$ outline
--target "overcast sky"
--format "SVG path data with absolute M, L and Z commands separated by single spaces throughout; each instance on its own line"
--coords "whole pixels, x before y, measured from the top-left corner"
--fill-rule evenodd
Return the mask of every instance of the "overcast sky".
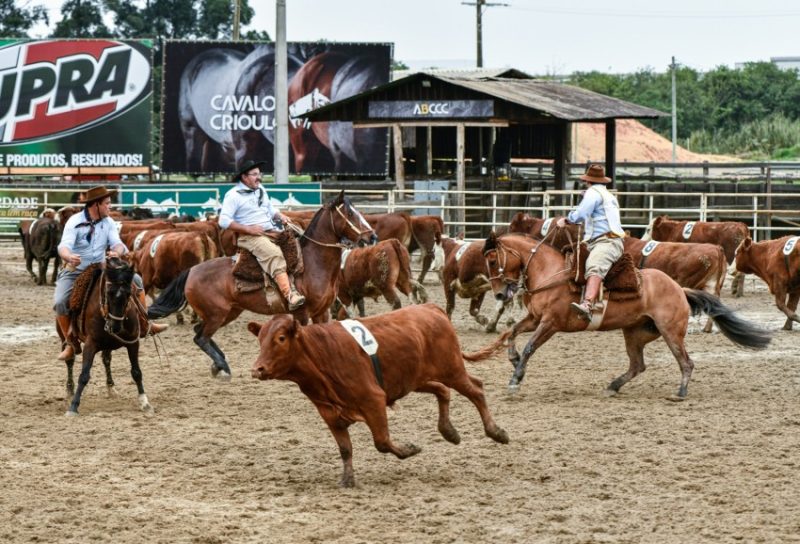
M 502 6 L 486 7 L 483 18 L 484 67 L 514 67 L 536 75 L 595 70 L 606 72 L 629 72 L 648 67 L 661 71 L 666 70 L 673 55 L 679 63 L 700 70 L 707 70 L 722 65 L 733 67 L 737 62 L 767 61 L 772 57 L 800 56 L 800 0 L 665 0 L 661 2 L 637 0 L 488 0 Z M 476 7 L 462 4 L 462 0 L 287 0 L 287 35 L 289 41 L 373 41 L 394 43 L 394 57 L 416 69 L 430 66 L 449 67 L 473 67 L 476 59 Z M 275 2 L 271 0 L 250 0 L 256 11 L 255 21 L 249 27 L 275 34 Z M 58 9 L 64 0 L 41 0 L 53 7 L 52 20 L 60 20 Z

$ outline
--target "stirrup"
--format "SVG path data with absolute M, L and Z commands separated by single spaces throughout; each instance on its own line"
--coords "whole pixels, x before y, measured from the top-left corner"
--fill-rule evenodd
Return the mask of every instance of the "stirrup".
M 577 313 L 580 317 L 588 323 L 590 323 L 592 318 L 592 311 L 593 303 L 588 301 L 584 301 L 580 303 L 573 302 L 570 306 L 572 310 Z
M 306 300 L 304 296 L 295 290 L 292 290 L 287 298 L 286 296 L 288 308 L 290 311 L 294 311 L 304 305 L 305 301 Z

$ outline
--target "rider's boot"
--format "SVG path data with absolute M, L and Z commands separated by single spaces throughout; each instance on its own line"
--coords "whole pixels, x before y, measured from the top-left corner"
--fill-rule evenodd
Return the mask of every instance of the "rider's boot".
M 56 315 L 57 323 L 65 339 L 63 342 L 63 351 L 58 355 L 58 360 L 68 360 L 74 358 L 76 349 L 73 345 L 73 335 L 72 335 L 70 319 L 69 315 Z
M 588 322 L 591 322 L 593 306 L 597 298 L 602 280 L 601 276 L 592 275 L 587 280 L 583 302 L 579 303 L 571 303 L 571 308 L 583 319 Z
M 142 338 L 146 337 L 148 333 L 155 335 L 165 330 L 170 326 L 167 324 L 160 324 L 149 321 L 146 314 L 147 305 L 146 304 L 146 295 L 143 289 L 138 289 L 134 287 L 137 299 L 140 305 L 140 311 L 138 312 L 140 329 L 140 337 Z
M 287 273 L 285 272 L 278 272 L 274 277 L 276 283 L 281 293 L 287 301 L 288 309 L 293 311 L 301 307 L 305 302 L 305 297 L 301 294 L 292 286 Z

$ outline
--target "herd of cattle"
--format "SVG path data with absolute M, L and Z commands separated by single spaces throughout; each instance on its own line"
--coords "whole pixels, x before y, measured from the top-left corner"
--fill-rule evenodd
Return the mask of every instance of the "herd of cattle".
M 337 287 L 339 306 L 331 310 L 340 321 L 349 317 L 348 306 L 355 305 L 364 316 L 363 298 L 383 296 L 396 312 L 358 322 L 341 321 L 352 324 L 341 328 L 331 324 L 302 328 L 289 316 L 276 317 L 266 324 L 249 323 L 248 329 L 259 338 L 261 353 L 252 370 L 253 377 L 295 380 L 314 402 L 338 444 L 344 465 L 341 484 L 353 486 L 352 447 L 346 426 L 358 420 L 368 423 L 378 450 L 404 458 L 419 452 L 415 445 L 397 446 L 389 437 L 384 407 L 412 391 L 433 393 L 439 401 L 439 432 L 449 441 L 457 444 L 460 439 L 449 418 L 450 387 L 470 399 L 479 411 L 488 437 L 502 443 L 509 441 L 506 433 L 495 424 L 485 402 L 481 381 L 467 374 L 462 360 L 481 360 L 492 353 L 462 354 L 455 331 L 450 324 L 457 296 L 470 301 L 469 313 L 488 331 L 494 331 L 508 301 L 497 303 L 490 319 L 479 313 L 484 296 L 491 288 L 482 240 L 469 242 L 445 235 L 444 223 L 438 216 L 414 216 L 402 213 L 364 215 L 381 241 L 373 246 L 344 251 Z M 625 249 L 639 268 L 658 268 L 682 287 L 704 290 L 719 296 L 728 271 L 737 275 L 731 292 L 741 297 L 744 274 L 755 274 L 766 282 L 780 310 L 788 317 L 783 329 L 791 330 L 800 296 L 800 237 L 787 236 L 777 240 L 753 242 L 746 225 L 738 222 L 688 222 L 659 217 L 650 225 L 644 239 L 625 238 Z M 132 262 L 152 297 L 156 289 L 163 289 L 183 271 L 211 258 L 236 255 L 235 239 L 214 220 L 184 223 L 158 219 L 134 220 L 119 215 L 120 237 L 132 251 Z M 56 250 L 62 228 L 68 217 L 81 208 L 65 208 L 57 212 L 48 209 L 39 219 L 19 224 L 28 272 L 38 284 L 45 283 L 49 259 L 54 259 L 54 270 L 59 265 Z M 307 376 L 308 369 L 294 361 L 300 353 L 324 352 L 328 361 L 347 356 L 347 335 L 360 340 L 363 349 L 373 341 L 382 345 L 381 361 L 368 371 L 350 373 L 347 390 L 321 386 L 327 368 L 323 363 Z M 541 240 L 559 249 L 580 239 L 578 225 L 556 228 L 554 219 L 538 219 L 520 211 L 505 230 Z M 446 311 L 429 304 L 400 309 L 398 291 L 422 303 L 428 299 L 422 283 L 429 269 L 438 273 L 444 292 Z M 409 254 L 419 248 L 422 253 L 422 269 L 416 280 L 412 277 Z M 283 212 L 302 229 L 314 212 Z M 708 333 L 713 325 L 710 318 L 704 329 Z M 33 261 L 38 262 L 38 273 L 33 272 Z

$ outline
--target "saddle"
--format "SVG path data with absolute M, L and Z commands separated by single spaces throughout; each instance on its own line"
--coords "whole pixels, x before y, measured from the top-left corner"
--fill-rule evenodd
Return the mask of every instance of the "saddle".
M 89 295 L 93 287 L 100 277 L 102 273 L 101 263 L 93 263 L 84 270 L 75 280 L 68 304 L 68 309 L 72 328 L 78 336 L 84 336 L 83 317 Z
M 604 288 L 609 292 L 609 300 L 618 301 L 633 299 L 641 297 L 642 276 L 641 271 L 636 267 L 630 254 L 624 252 L 622 257 L 614 263 L 603 281 Z M 574 293 L 581 293 L 583 287 L 586 283 L 585 275 L 586 261 L 589 251 L 585 243 L 581 241 L 580 245 L 567 246 L 562 251 L 565 256 L 565 264 L 570 270 L 570 277 L 569 288 Z
M 239 249 L 237 255 L 233 256 L 234 264 L 232 273 L 237 280 L 237 289 L 242 291 L 255 290 L 264 285 L 264 272 L 254 255 L 246 249 Z M 299 242 L 293 230 L 288 229 L 280 232 L 275 236 L 271 238 L 281 250 L 286 261 L 288 274 L 291 278 L 303 272 L 304 268 Z M 247 283 L 258 284 L 248 289 Z M 270 283 L 274 283 L 271 277 L 269 279 Z

